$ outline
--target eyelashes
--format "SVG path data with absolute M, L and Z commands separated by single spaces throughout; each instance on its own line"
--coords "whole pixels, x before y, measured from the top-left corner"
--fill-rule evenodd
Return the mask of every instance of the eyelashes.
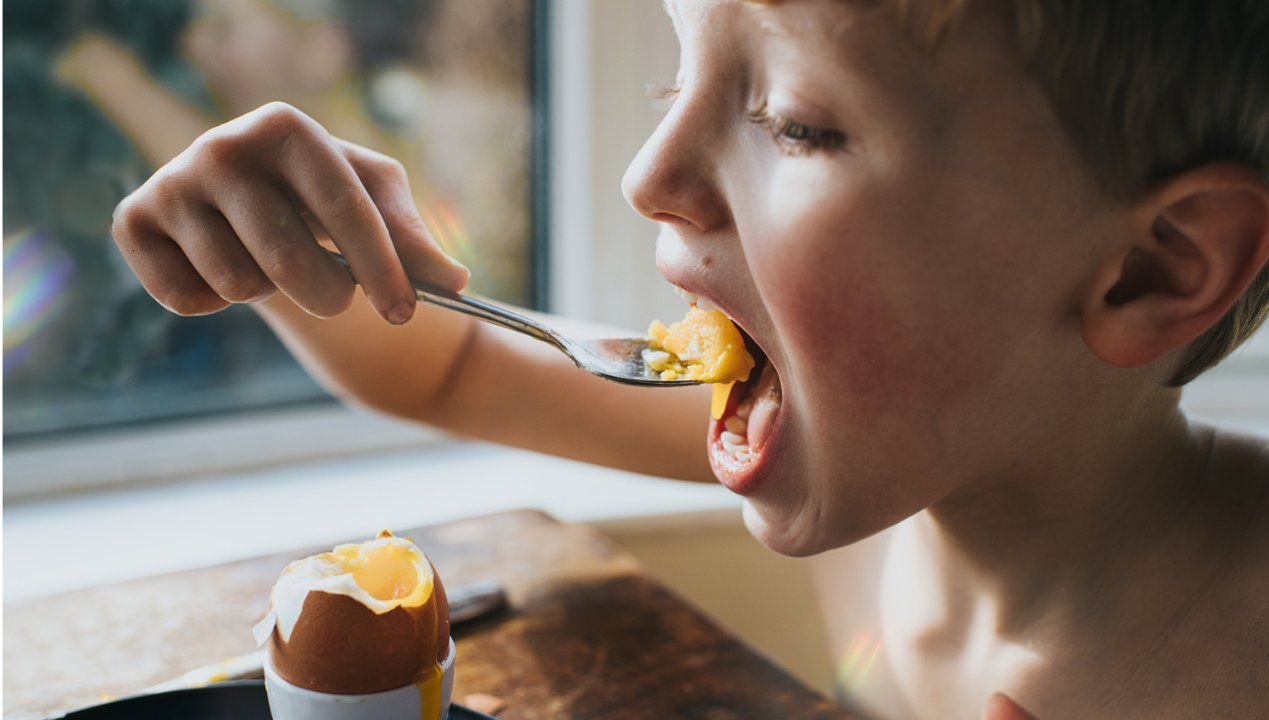
M 836 130 L 814 127 L 796 122 L 778 113 L 770 111 L 765 100 L 759 101 L 756 107 L 746 112 L 746 118 L 751 122 L 764 126 L 776 141 L 794 154 L 804 154 L 814 151 L 839 149 L 845 144 L 846 138 L 845 134 Z
M 765 128 L 782 150 L 795 155 L 805 155 L 815 151 L 841 149 L 846 143 L 847 136 L 840 131 L 810 126 L 796 122 L 785 116 L 770 110 L 765 99 L 760 99 L 755 106 L 745 112 L 746 120 Z M 654 83 L 646 86 L 646 94 L 655 108 L 663 111 L 668 109 L 681 90 L 681 84 Z
M 669 83 L 658 81 L 653 81 L 648 83 L 645 89 L 645 93 L 655 109 L 662 111 L 668 110 L 674 99 L 679 93 L 681 89 L 681 84 L 677 82 Z

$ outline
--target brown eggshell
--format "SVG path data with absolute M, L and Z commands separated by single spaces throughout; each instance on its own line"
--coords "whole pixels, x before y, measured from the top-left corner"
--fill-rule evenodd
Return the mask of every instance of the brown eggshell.
M 433 599 L 436 603 L 438 622 L 438 639 L 436 661 L 438 665 L 443 663 L 447 658 L 449 653 L 449 642 L 451 631 L 450 615 L 447 596 L 442 583 L 439 572 L 429 558 L 429 563 L 433 576 Z
M 378 692 L 416 683 L 449 654 L 449 617 L 447 600 L 438 575 L 433 567 L 434 581 L 432 596 L 420 606 L 398 607 L 380 616 L 350 596 L 317 591 L 308 593 L 289 640 L 284 642 L 276 627 L 268 642 L 269 658 L 275 671 L 289 683 L 314 691 L 335 694 L 360 694 Z

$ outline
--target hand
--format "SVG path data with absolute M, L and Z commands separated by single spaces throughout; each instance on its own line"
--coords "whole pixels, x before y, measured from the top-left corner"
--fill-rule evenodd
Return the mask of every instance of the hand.
M 408 279 L 412 276 L 458 291 L 468 279 L 467 269 L 447 256 L 430 236 L 414 204 L 403 165 L 389 157 L 337 139 L 305 114 L 283 103 L 271 103 L 205 133 L 122 202 L 116 210 L 111 232 L 125 259 L 150 294 L 171 311 L 187 316 L 219 312 L 230 304 L 263 300 L 279 290 L 310 314 L 326 318 L 343 312 L 351 303 L 354 286 L 344 269 L 321 248 L 315 235 L 326 235 L 345 256 L 377 313 L 397 325 L 412 318 L 416 297 Z
M 994 693 L 989 699 L 982 713 L 982 720 L 1036 720 L 1035 717 L 1002 693 Z

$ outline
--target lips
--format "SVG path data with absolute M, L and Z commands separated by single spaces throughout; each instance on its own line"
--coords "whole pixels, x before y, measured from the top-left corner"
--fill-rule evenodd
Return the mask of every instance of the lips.
M 719 309 L 731 319 L 739 328 L 756 363 L 747 380 L 733 385 L 725 409 L 720 418 L 711 420 L 707 437 L 708 453 L 712 469 L 722 484 L 738 495 L 752 495 L 762 486 L 782 448 L 783 393 L 778 370 L 759 341 L 751 333 L 744 318 L 736 315 L 728 304 L 708 297 L 700 288 L 682 284 L 663 267 L 663 272 L 675 287 L 676 293 L 688 303 L 704 309 Z

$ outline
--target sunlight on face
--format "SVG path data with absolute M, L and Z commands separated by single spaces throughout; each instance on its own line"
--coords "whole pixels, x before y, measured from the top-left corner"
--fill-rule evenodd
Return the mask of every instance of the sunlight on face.
M 670 281 L 711 300 L 733 317 L 770 359 L 776 387 L 762 461 L 744 470 L 713 463 L 721 481 L 747 498 L 746 522 L 758 537 L 779 551 L 797 554 L 819 551 L 868 535 L 971 483 L 1002 472 L 1011 457 L 1002 449 L 1037 440 L 1043 429 L 1029 422 L 1026 410 L 1056 388 L 1083 359 L 1068 304 L 1085 268 L 1077 238 L 1108 232 L 1098 212 L 1102 203 L 1038 89 L 1022 75 L 996 22 L 972 17 L 932 50 L 918 49 L 883 5 L 811 0 L 765 5 L 727 0 L 679 0 L 666 4 L 681 45 L 680 72 L 667 115 L 627 170 L 623 191 L 636 210 L 663 224 L 657 247 L 657 265 Z

